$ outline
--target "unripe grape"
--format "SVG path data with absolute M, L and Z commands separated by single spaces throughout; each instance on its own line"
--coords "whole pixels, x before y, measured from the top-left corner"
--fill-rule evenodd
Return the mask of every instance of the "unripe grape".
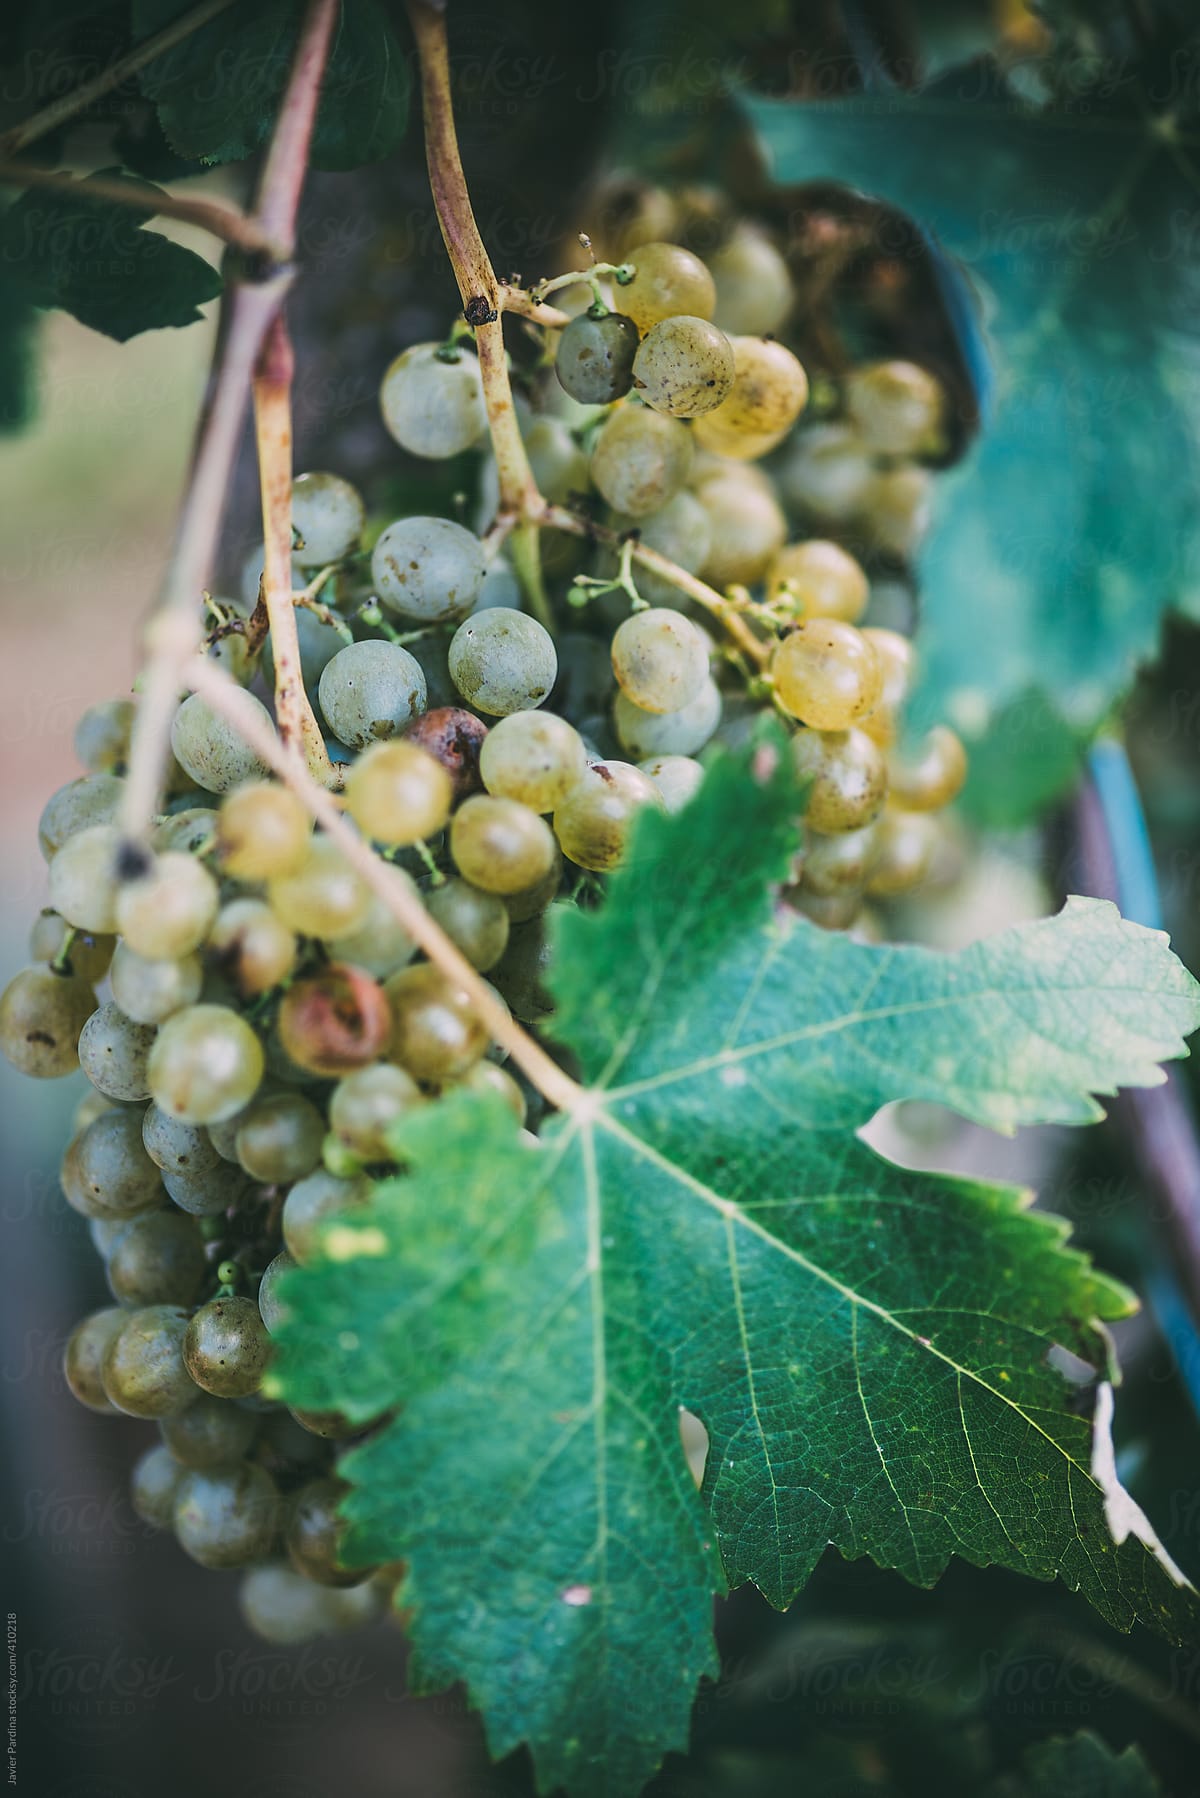
M 265 1068 L 261 1043 L 250 1025 L 229 1008 L 214 1004 L 197 1004 L 173 1015 L 161 1028 L 148 1058 L 148 1087 L 157 1105 L 171 1116 L 189 1123 L 214 1123 L 230 1117 L 245 1106 L 259 1086 Z
M 39 846 L 45 859 L 51 861 L 68 839 L 85 829 L 112 823 L 118 814 L 125 782 L 111 774 L 101 773 L 72 780 L 52 794 L 42 811 L 38 827 Z
M 643 244 L 669 239 L 680 219 L 676 196 L 633 175 L 608 178 L 593 199 L 588 214 L 593 249 L 600 258 L 615 263 L 632 255 Z
M 806 890 L 825 896 L 851 891 L 861 895 L 876 856 L 878 823 L 861 828 L 826 836 L 812 830 L 806 831 L 801 861 L 802 882 Z
M 243 1621 L 252 1632 L 275 1646 L 292 1647 L 304 1644 L 333 1627 L 329 1591 L 315 1585 L 288 1565 L 269 1563 L 250 1567 L 246 1572 L 239 1588 L 238 1601 Z
M 388 367 L 381 386 L 380 401 L 384 424 L 394 439 L 411 454 L 428 459 L 446 459 L 472 447 L 487 431 L 487 417 L 479 365 L 475 356 L 459 351 L 447 357 L 439 343 L 424 343 L 411 346 Z
M 416 943 L 380 896 L 372 890 L 367 911 L 357 930 L 329 942 L 329 952 L 336 961 L 350 964 L 382 979 L 411 960 L 416 951 Z M 420 901 L 414 881 L 402 869 L 392 867 L 387 874 L 391 884 L 406 891 L 416 904 Z
M 99 702 L 87 708 L 76 726 L 73 739 L 76 756 L 90 773 L 122 772 L 127 759 L 135 709 L 132 700 L 122 699 Z
M 391 847 L 409 845 L 437 834 L 447 823 L 454 795 L 452 782 L 442 765 L 418 745 L 406 740 L 375 744 L 368 748 L 348 771 L 344 790 L 347 809 L 365 836 Z
M 715 321 L 725 332 L 761 336 L 776 332 L 786 320 L 795 302 L 795 291 L 786 261 L 769 237 L 755 225 L 743 222 L 736 224 L 730 236 L 708 259 L 716 290 Z
M 740 336 L 732 340 L 736 371 L 732 386 L 722 404 L 708 415 L 708 424 L 717 436 L 770 437 L 788 430 L 803 411 L 808 395 L 807 375 L 796 356 L 782 344 L 770 338 Z M 704 425 L 697 427 L 698 440 L 708 447 L 719 448 L 718 442 L 710 442 L 710 433 Z
M 961 790 L 967 775 L 967 756 L 960 738 L 947 726 L 936 726 L 928 733 L 912 755 L 894 754 L 889 760 L 889 790 L 897 805 L 911 812 L 926 812 L 940 809 L 951 803 Z
M 295 872 L 270 880 L 267 890 L 268 904 L 283 924 L 298 934 L 328 940 L 345 936 L 361 927 L 369 910 L 370 890 L 346 861 L 339 846 L 329 837 L 318 836 L 312 840 L 305 860 Z
M 473 885 L 492 895 L 525 892 L 546 877 L 554 863 L 554 842 L 552 832 L 544 820 L 530 808 L 513 800 L 478 794 L 464 801 L 453 819 L 450 840 L 451 854 L 462 876 Z
M 128 1320 L 129 1313 L 118 1307 L 111 1307 L 91 1313 L 79 1323 L 68 1338 L 63 1357 L 64 1378 L 73 1396 L 90 1410 L 112 1414 L 116 1409 L 105 1392 L 103 1381 L 103 1364 L 109 1348 Z
M 127 1017 L 116 1004 L 109 1002 L 92 1013 L 80 1033 L 78 1045 L 79 1062 L 87 1078 L 107 1097 L 124 1102 L 150 1097 L 148 1060 L 157 1036 L 154 1027 L 137 1023 Z
M 155 1529 L 172 1528 L 176 1500 L 184 1469 L 163 1444 L 156 1444 L 141 1455 L 132 1470 L 130 1478 L 130 1498 L 134 1511 L 145 1522 Z
M 143 1115 L 141 1127 L 143 1145 L 152 1161 L 160 1170 L 173 1174 L 202 1174 L 218 1167 L 220 1159 L 205 1129 L 201 1126 L 184 1123 L 162 1111 L 152 1102 Z
M 364 1176 L 344 1180 L 319 1169 L 292 1187 L 284 1204 L 281 1226 L 285 1247 L 296 1263 L 302 1266 L 308 1265 L 319 1256 L 321 1232 L 330 1222 L 350 1211 L 359 1209 L 371 1201 L 371 1182 Z
M 127 1313 L 122 1327 L 111 1340 L 104 1357 L 102 1372 L 105 1395 L 115 1408 L 132 1416 L 158 1418 L 182 1411 L 200 1395 L 183 1362 L 182 1344 L 189 1324 L 187 1313 L 181 1306 L 159 1304 Z
M 700 258 L 678 245 L 662 242 L 640 244 L 633 259 L 636 271 L 631 281 L 619 289 L 621 304 L 640 332 L 645 332 L 661 320 L 674 315 L 684 314 L 709 321 L 714 313 L 716 293 L 712 275 Z
M 288 1313 L 278 1293 L 278 1284 L 282 1274 L 299 1264 L 285 1249 L 277 1254 L 264 1271 L 259 1287 L 257 1298 L 260 1314 L 269 1332 L 273 1330 L 275 1325 L 281 1322 Z
M 682 488 L 688 476 L 693 454 L 692 438 L 684 424 L 642 406 L 625 405 L 613 413 L 603 424 L 594 444 L 591 466 L 592 481 L 611 507 L 638 519 L 658 511 Z
M 866 890 L 873 896 L 892 897 L 910 892 L 922 884 L 929 872 L 938 840 L 938 824 L 928 814 L 901 810 L 889 805 L 878 822 L 876 851 Z
M 925 453 L 936 445 L 943 408 L 943 394 L 938 380 L 925 369 L 905 360 L 871 362 L 852 371 L 845 382 L 846 409 L 868 447 L 879 454 L 901 457 Z
M 427 1102 L 414 1080 L 401 1068 L 390 1063 L 381 1063 L 354 1071 L 339 1082 L 330 1098 L 329 1115 L 330 1127 L 339 1140 L 364 1163 L 393 1160 L 386 1133 L 400 1119 Z
M 579 865 L 593 871 L 606 872 L 618 865 L 624 854 L 635 815 L 646 806 L 665 811 L 662 796 L 652 780 L 630 764 L 610 761 L 592 764 L 587 775 L 554 814 L 554 830 L 564 855 Z
M 191 955 L 175 960 L 149 960 L 135 953 L 122 941 L 118 946 L 112 962 L 111 981 L 114 999 L 127 1016 L 142 1024 L 157 1024 L 185 1006 L 195 1003 L 199 997 L 203 983 L 203 965 L 199 956 Z
M 183 1358 L 188 1372 L 198 1387 L 221 1398 L 246 1397 L 258 1390 L 271 1355 L 270 1338 L 254 1300 L 237 1296 L 213 1298 L 196 1312 L 189 1321 L 183 1341 Z
M 206 1264 L 204 1242 L 195 1220 L 177 1211 L 162 1209 L 145 1213 L 126 1223 L 107 1257 L 107 1275 L 112 1294 L 120 1304 L 137 1307 L 163 1304 L 187 1306 L 195 1300 L 205 1276 Z
M 375 741 L 395 736 L 424 709 L 428 695 L 424 672 L 416 659 L 402 646 L 373 638 L 346 646 L 333 656 L 321 674 L 318 691 L 321 708 L 330 729 L 341 742 L 360 749 Z
M 720 590 L 732 584 L 754 585 L 761 580 L 786 537 L 787 522 L 773 494 L 748 480 L 738 478 L 731 472 L 705 481 L 698 493 L 708 515 L 711 534 L 710 551 L 702 570 L 703 579 Z
M 321 675 L 328 663 L 348 642 L 345 630 L 325 621 L 306 607 L 296 607 L 294 611 L 301 673 L 305 689 L 310 694 L 317 694 Z M 273 692 L 277 677 L 271 637 L 269 633 L 262 648 L 262 671 L 264 683 Z M 303 584 L 308 571 L 301 570 L 298 577 L 298 584 Z
M 866 495 L 862 519 L 863 526 L 876 546 L 896 557 L 906 557 L 912 553 L 928 526 L 930 511 L 931 476 L 928 470 L 912 464 L 900 464 L 879 470 L 872 478 Z
M 866 507 L 875 472 L 872 456 L 854 426 L 840 421 L 809 426 L 795 437 L 776 474 L 782 499 L 815 518 L 828 523 L 842 523 L 860 516 Z
M 207 1470 L 235 1466 L 249 1452 L 258 1430 L 258 1419 L 253 1412 L 207 1394 L 203 1394 L 181 1415 L 163 1419 L 159 1426 L 164 1444 L 181 1468 Z
M 235 727 L 216 714 L 198 694 L 192 694 L 181 703 L 172 724 L 171 741 L 176 759 L 195 783 L 206 791 L 224 793 L 246 782 L 265 778 L 269 772 L 256 753 L 245 744 Z M 253 695 L 246 693 L 241 704 L 257 709 L 262 726 L 273 733 L 274 726 L 266 709 Z
M 457 689 L 467 702 L 488 715 L 501 716 L 539 706 L 552 689 L 557 673 L 557 658 L 551 636 L 534 618 L 508 608 L 493 608 L 465 620 L 454 634 L 449 651 L 449 671 Z
M 871 643 L 852 626 L 835 619 L 817 618 L 801 624 L 778 643 L 771 664 L 776 696 L 789 713 L 806 725 L 826 731 L 843 731 L 871 711 L 882 692 L 882 669 Z
M 527 1114 L 527 1105 L 524 1092 L 507 1070 L 487 1058 L 476 1063 L 445 1091 L 449 1092 L 493 1095 L 500 1098 L 512 1112 L 520 1126 L 524 1126 Z
M 142 1133 L 142 1116 L 136 1111 L 120 1108 L 103 1112 L 76 1135 L 68 1146 L 62 1170 L 64 1188 L 73 1207 L 89 1217 L 127 1218 L 163 1203 L 161 1173 L 145 1149 Z
M 323 1117 L 310 1100 L 297 1093 L 279 1093 L 256 1099 L 242 1115 L 236 1138 L 238 1161 L 247 1174 L 260 1183 L 287 1185 L 310 1172 L 319 1163 L 325 1131 Z
M 862 893 L 856 887 L 825 896 L 802 887 L 789 889 L 788 901 L 799 911 L 822 929 L 833 931 L 847 930 L 859 920 L 862 904 Z
M 110 934 L 116 930 L 118 888 L 116 864 L 121 835 L 116 825 L 95 825 L 73 834 L 56 853 L 50 865 L 48 885 L 51 905 L 72 927 Z
M 286 1056 L 297 1066 L 322 1077 L 333 1078 L 372 1061 L 385 1051 L 391 1034 L 391 1018 L 387 1001 L 371 974 L 346 963 L 329 963 L 311 976 L 296 982 L 285 995 L 278 1013 L 279 1038 Z M 320 1140 L 318 1136 L 313 1162 L 319 1157 Z
M 370 1569 L 349 1570 L 340 1565 L 338 1549 L 345 1532 L 345 1526 L 338 1514 L 338 1503 L 349 1489 L 343 1481 L 329 1476 L 308 1482 L 290 1500 L 286 1539 L 288 1554 L 295 1568 L 315 1583 L 326 1586 L 351 1586 L 369 1577 Z
M 316 568 L 339 561 L 358 545 L 365 523 L 365 509 L 361 496 L 351 483 L 334 474 L 326 472 L 309 472 L 296 477 L 293 483 L 291 500 L 293 529 L 303 541 L 294 544 L 293 559 L 306 567 Z
M 222 871 L 238 880 L 259 881 L 294 871 L 305 859 L 312 832 L 312 820 L 298 799 L 286 787 L 274 782 L 257 782 L 234 789 L 224 799 L 217 820 L 217 850 Z
M 801 729 L 792 741 L 798 775 L 811 782 L 805 817 L 809 827 L 825 834 L 856 830 L 870 823 L 880 813 L 887 796 L 887 775 L 883 756 L 877 745 L 859 729 L 825 733 Z
M 64 971 L 76 976 L 90 986 L 95 986 L 103 979 L 110 966 L 115 948 L 115 937 L 109 934 L 75 931 L 65 960 Z M 36 962 L 50 963 L 56 960 L 63 951 L 71 927 L 52 909 L 42 909 L 31 930 L 29 947 L 32 959 Z
M 563 718 L 543 711 L 520 711 L 500 719 L 483 742 L 480 753 L 480 772 L 485 786 L 494 796 L 515 800 L 537 812 L 549 812 L 582 777 L 587 764 L 586 749 L 578 732 Z
M 539 416 L 524 430 L 523 436 L 532 474 L 539 490 L 551 503 L 565 504 L 575 495 L 587 494 L 589 484 L 589 458 L 566 424 L 554 417 Z M 495 564 L 485 579 L 476 608 L 481 610 L 487 605 L 512 605 L 515 599 L 519 600 L 520 585 L 512 570 L 502 565 Z M 543 539 L 543 556 L 549 548 L 553 554 L 553 537 Z M 502 589 L 496 594 L 496 576 L 505 576 Z
M 911 641 L 897 632 L 879 627 L 865 627 L 862 633 L 875 650 L 882 670 L 881 694 L 871 713 L 862 720 L 861 728 L 884 748 L 890 746 L 895 740 L 899 725 L 899 717 L 914 677 L 915 657 Z
M 380 600 L 393 611 L 426 624 L 459 620 L 473 609 L 487 572 L 480 539 L 457 522 L 437 516 L 409 516 L 391 523 L 381 534 L 372 553 L 372 579 Z
M 503 899 L 492 892 L 483 891 L 463 879 L 448 881 L 428 894 L 426 902 L 429 913 L 476 970 L 487 971 L 503 954 L 508 941 L 510 921 Z
M 286 979 L 294 967 L 298 950 L 296 935 L 263 900 L 246 898 L 230 902 L 219 910 L 210 935 L 207 951 L 210 964 L 244 997 L 253 997 L 269 990 Z
M 60 1078 L 75 1071 L 80 1065 L 78 1047 L 82 1030 L 96 1009 L 96 998 L 90 983 L 74 974 L 58 973 L 40 962 L 19 972 L 9 983 L 0 997 L 0 1051 L 21 1073 L 38 1078 Z
M 419 746 L 438 761 L 452 779 L 455 801 L 480 788 L 479 763 L 482 743 L 488 732 L 488 726 L 473 714 L 455 706 L 439 706 L 426 712 L 405 729 L 404 739 Z
M 559 334 L 555 358 L 555 369 L 560 385 L 571 398 L 584 405 L 606 405 L 624 396 L 632 384 L 633 365 L 639 342 L 638 330 L 632 319 L 622 313 L 606 312 L 598 318 L 586 312 L 568 322 Z
M 217 883 L 202 863 L 187 855 L 174 852 L 157 856 L 148 872 L 121 885 L 116 904 L 117 925 L 128 947 L 146 959 L 178 960 L 191 954 L 205 941 L 220 905 Z
M 207 1471 L 189 1470 L 179 1484 L 174 1513 L 174 1526 L 177 1539 L 186 1553 L 203 1567 L 219 1569 L 245 1566 L 261 1559 L 271 1549 L 281 1513 L 279 1495 L 268 1473 L 254 1463 L 243 1463 L 233 1469 Z
M 178 1173 L 164 1169 L 162 1175 L 164 1186 L 173 1203 L 181 1210 L 194 1217 L 211 1217 L 235 1209 L 249 1192 L 249 1182 L 242 1170 L 230 1167 L 225 1159 L 219 1157 L 215 1166 Z
M 701 764 L 688 756 L 680 754 L 662 754 L 642 761 L 639 765 L 640 771 L 648 775 L 659 789 L 668 813 L 673 814 L 683 809 L 696 794 L 703 782 L 704 770 Z
M 676 712 L 661 715 L 646 712 L 632 703 L 624 693 L 618 693 L 613 710 L 613 719 L 617 737 L 623 748 L 640 760 L 655 756 L 691 756 L 707 743 L 719 726 L 722 714 L 721 695 L 714 681 L 708 678 L 694 699 Z
M 386 982 L 384 989 L 392 1008 L 394 1026 L 390 1057 L 417 1080 L 437 1085 L 459 1076 L 485 1053 L 489 1041 L 488 1030 L 476 1013 L 470 997 L 431 963 L 422 963 L 399 971 Z
M 674 418 L 697 418 L 719 407 L 733 386 L 735 366 L 734 353 L 724 333 L 704 319 L 679 314 L 662 320 L 651 328 L 641 342 L 633 363 L 634 382 L 645 404 Z
M 787 600 L 803 618 L 829 618 L 852 624 L 857 622 L 866 608 L 869 592 L 867 577 L 856 560 L 835 543 L 818 538 L 786 545 L 774 556 L 767 573 L 767 597 L 769 601 Z
M 676 713 L 697 699 L 709 678 L 709 643 L 704 633 L 690 620 L 670 608 L 653 608 L 633 613 L 619 627 L 612 638 L 611 653 L 615 676 L 625 697 L 642 711 L 658 714 Z

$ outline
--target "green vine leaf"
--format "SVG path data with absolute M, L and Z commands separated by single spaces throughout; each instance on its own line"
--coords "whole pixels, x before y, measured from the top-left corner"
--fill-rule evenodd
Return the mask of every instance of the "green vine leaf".
M 1162 1790 L 1136 1745 L 1117 1753 L 1091 1731 L 1081 1731 L 1074 1736 L 1055 1738 L 1030 1746 L 1022 1756 L 1021 1774 L 1003 1778 L 988 1788 L 987 1798 L 1156 1798 Z
M 344 1461 L 352 1561 L 405 1560 L 420 1684 L 465 1680 L 498 1755 L 528 1740 L 544 1791 L 635 1793 L 668 1749 L 684 1746 L 696 1680 L 713 1669 L 710 1595 L 750 1579 L 779 1607 L 790 1603 L 829 1544 L 931 1585 L 954 1555 L 1066 1581 L 1122 1629 L 1139 1620 L 1178 1640 L 1198 1631 L 1195 1598 L 1112 1473 L 1108 1385 L 1100 1384 L 1095 1423 L 1073 1358 L 1104 1369 L 1103 1321 L 1129 1313 L 1131 1297 L 1064 1244 L 1065 1225 L 1028 1210 L 1028 1193 L 902 1170 L 873 1153 L 853 1133 L 883 1102 L 924 1096 L 1002 1130 L 1039 1120 L 1082 1124 L 1100 1113 L 1094 1094 L 1154 1081 L 1200 1019 L 1200 991 L 1157 934 L 1088 899 L 956 955 L 859 945 L 773 908 L 770 887 L 785 871 L 801 795 L 772 738 L 749 757 L 716 760 L 696 801 L 676 818 L 646 817 L 601 910 L 565 914 L 552 975 L 556 1034 L 571 1047 L 585 1082 L 577 1104 L 530 1140 L 500 1103 L 459 1097 L 412 1116 L 394 1139 L 408 1174 L 379 1186 L 371 1207 L 328 1227 L 321 1263 L 290 1275 L 273 1389 L 295 1404 L 380 1424 Z M 695 1492 L 679 1440 L 680 1406 L 702 1418 L 711 1439 L 703 1490 Z
M 946 713 L 971 740 L 996 729 L 1007 739 L 1012 706 L 1033 691 L 1060 720 L 1059 737 L 1091 734 L 1157 644 L 1164 608 L 1197 606 L 1200 543 L 1192 500 L 1200 467 L 1196 427 L 1194 294 L 1196 274 L 1194 163 L 1188 132 L 1177 142 L 1147 96 L 1139 109 L 1115 114 L 1105 93 L 1039 109 L 1018 99 L 987 63 L 957 69 L 916 93 L 891 92 L 811 105 L 751 98 L 744 102 L 777 181 L 838 180 L 905 209 L 963 264 L 981 291 L 997 377 L 996 411 L 964 466 L 940 483 L 935 524 L 921 557 L 925 710 Z M 1025 785 L 1025 816 L 1046 798 L 1045 781 Z M 987 792 L 977 809 L 1013 808 L 1013 798 Z M 1116 86 L 1121 100 L 1139 86 L 1131 75 Z M 1070 757 L 1055 764 L 1069 780 Z
M 148 329 L 186 326 L 200 318 L 199 308 L 222 291 L 220 273 L 200 256 L 145 227 L 139 216 L 116 204 L 90 198 L 86 178 L 64 190 L 30 189 L 0 216 L 0 253 L 6 284 L 27 306 L 63 308 L 88 326 L 122 342 Z M 158 193 L 150 183 L 130 181 L 130 185 Z M 120 179 L 120 171 L 103 171 L 106 180 Z

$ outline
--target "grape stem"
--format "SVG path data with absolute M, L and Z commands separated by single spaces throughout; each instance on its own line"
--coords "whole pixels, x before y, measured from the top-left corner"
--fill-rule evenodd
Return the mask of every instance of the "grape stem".
M 553 329 L 560 329 L 570 322 L 570 316 L 559 309 L 548 306 L 536 300 L 530 292 L 511 283 L 502 283 L 499 290 L 500 299 L 499 309 L 527 319 L 541 326 Z
M 292 425 L 291 392 L 295 360 L 283 313 L 279 310 L 270 322 L 253 377 L 253 400 L 264 532 L 264 568 L 261 589 L 267 612 L 275 668 L 274 701 L 279 737 L 286 750 L 302 755 L 312 774 L 326 786 L 336 785 L 336 776 L 305 688 L 300 658 L 297 622 L 292 593 Z
M 315 781 L 299 757 L 287 751 L 244 690 L 219 665 L 202 657 L 193 657 L 185 669 L 185 683 L 236 731 L 249 748 L 292 790 L 330 839 L 337 843 L 348 865 L 361 877 L 430 960 L 467 995 L 482 1023 L 552 1105 L 568 1111 L 578 1108 L 584 1091 L 511 1016 L 505 1007 L 427 911 L 417 895 L 344 820 L 337 801 Z
M 144 634 L 148 665 L 135 721 L 120 819 L 125 844 L 143 855 L 158 801 L 168 754 L 170 730 L 186 667 L 202 635 L 195 605 L 210 577 L 259 352 L 294 274 L 286 264 L 294 245 L 296 211 L 338 0 L 310 0 L 259 191 L 254 228 L 281 246 L 284 261 L 256 281 L 232 271 L 222 301 L 215 358 L 196 435 L 192 463 L 169 560 L 156 608 Z M 282 142 L 300 166 L 292 169 L 277 152 Z
M 628 263 L 617 265 L 609 263 L 595 263 L 590 269 L 583 271 L 570 271 L 553 278 L 536 283 L 530 291 L 531 298 L 537 303 L 541 303 L 550 294 L 564 288 L 580 284 L 589 284 L 597 294 L 595 283 L 602 277 L 611 276 L 626 285 L 636 272 L 635 265 Z

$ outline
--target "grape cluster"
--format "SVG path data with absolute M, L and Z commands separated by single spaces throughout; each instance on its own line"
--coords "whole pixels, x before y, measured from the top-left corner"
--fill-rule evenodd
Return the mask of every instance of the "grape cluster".
M 966 773 L 962 744 L 946 728 L 909 747 L 900 724 L 914 665 L 908 638 L 872 618 L 869 572 L 839 541 L 795 531 L 798 519 L 847 520 L 873 481 L 877 516 L 900 517 L 899 488 L 937 429 L 941 391 L 926 371 L 894 362 L 856 370 L 843 385 L 842 416 L 803 426 L 809 379 L 783 335 L 795 296 L 785 257 L 761 228 L 732 226 L 706 260 L 683 243 L 637 240 L 523 375 L 516 406 L 533 473 L 546 498 L 575 512 L 575 533 L 542 532 L 544 591 L 513 564 L 457 516 L 372 517 L 355 487 L 331 472 L 305 473 L 293 483 L 294 575 L 302 675 L 340 775 L 343 816 L 521 1024 L 535 1030 L 549 1008 L 544 979 L 555 912 L 594 901 L 605 874 L 620 865 L 639 812 L 680 810 L 702 784 L 705 745 L 741 741 L 762 709 L 788 720 L 798 766 L 809 781 L 804 836 L 784 899 L 831 928 L 853 923 L 866 895 L 886 899 L 922 882 L 939 846 L 934 814 L 954 797 Z M 31 960 L 0 998 L 0 1047 L 26 1074 L 54 1078 L 81 1068 L 90 1083 L 61 1164 L 65 1201 L 86 1218 L 114 1302 L 82 1320 L 66 1348 L 67 1383 L 84 1405 L 153 1421 L 160 1433 L 133 1473 L 134 1506 L 203 1566 L 243 1568 L 243 1613 L 269 1639 L 292 1643 L 382 1611 L 402 1570 L 341 1567 L 336 1453 L 353 1428 L 340 1415 L 291 1413 L 264 1395 L 285 1270 L 320 1255 L 324 1232 L 394 1166 L 391 1131 L 404 1116 L 460 1090 L 495 1092 L 525 1126 L 543 1103 L 506 1065 L 466 990 L 425 956 L 378 893 L 206 699 L 193 692 L 174 713 L 166 796 L 148 851 L 132 854 L 118 823 L 136 709 L 127 699 L 92 706 L 75 733 L 83 774 L 51 796 L 39 823 L 49 902 L 32 929 Z M 478 451 L 481 529 L 490 523 L 496 490 L 479 362 L 459 330 L 449 343 L 413 345 L 384 374 L 380 400 L 387 429 L 409 455 L 438 460 Z M 207 602 L 206 652 L 241 684 L 271 731 L 272 645 L 254 634 L 262 550 L 251 552 L 240 597 Z M 654 551 L 670 566 L 637 566 L 634 552 Z M 740 647 L 723 628 L 735 613 L 744 628 Z

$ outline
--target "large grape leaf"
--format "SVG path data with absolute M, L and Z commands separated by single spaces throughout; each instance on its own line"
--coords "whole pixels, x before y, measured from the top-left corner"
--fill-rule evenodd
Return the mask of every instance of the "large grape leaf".
M 994 413 L 964 466 L 940 482 L 934 525 L 922 555 L 924 688 L 917 705 L 949 715 L 969 737 L 978 738 L 1023 696 L 1040 689 L 1073 733 L 1090 733 L 1157 645 L 1164 607 L 1198 605 L 1197 419 L 1195 139 L 1171 112 L 1182 96 L 1139 91 L 1135 72 L 1101 91 L 1039 109 L 1018 99 L 985 62 L 955 71 L 915 94 L 892 92 L 817 104 L 747 99 L 774 178 L 787 183 L 831 178 L 904 208 L 963 264 L 981 291 L 997 377 Z
M 583 1070 L 579 1100 L 530 1139 L 501 1105 L 460 1097 L 414 1115 L 395 1142 L 409 1171 L 325 1234 L 323 1261 L 289 1277 L 275 1392 L 379 1427 L 345 1458 L 353 1559 L 406 1559 L 419 1682 L 466 1681 L 498 1754 L 529 1740 L 544 1790 L 632 1794 L 668 1748 L 683 1746 L 697 1677 L 712 1669 L 711 1594 L 749 1578 L 777 1605 L 788 1605 L 829 1543 L 930 1585 L 954 1555 L 1066 1581 L 1123 1629 L 1138 1619 L 1178 1639 L 1197 1632 L 1195 1599 L 1112 1474 L 1107 1400 L 1093 1410 L 1073 1357 L 1104 1367 L 1102 1321 L 1128 1313 L 1130 1297 L 1064 1245 L 1065 1225 L 1028 1210 L 1028 1193 L 902 1170 L 869 1151 L 853 1133 L 886 1100 L 928 1097 L 1001 1130 L 1038 1119 L 1080 1124 L 1099 1114 L 1094 1094 L 1154 1081 L 1200 1019 L 1200 992 L 1162 938 L 1090 900 L 955 955 L 860 945 L 773 909 L 769 884 L 785 872 L 800 798 L 783 757 L 761 747 L 755 760 L 716 761 L 697 800 L 675 819 L 647 817 L 602 909 L 565 916 L 553 975 L 557 1031 Z M 702 1493 L 693 1491 L 679 1439 L 680 1405 L 703 1418 L 711 1443 Z

